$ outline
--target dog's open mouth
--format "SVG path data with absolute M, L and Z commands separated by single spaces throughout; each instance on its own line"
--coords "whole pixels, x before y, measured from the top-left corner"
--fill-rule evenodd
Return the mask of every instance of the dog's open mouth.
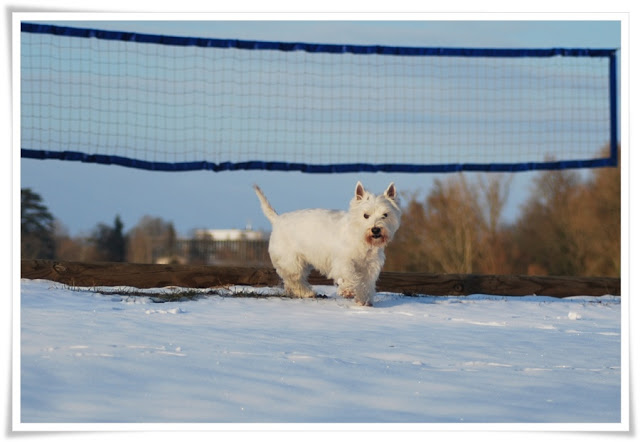
M 378 231 L 380 232 L 370 232 L 366 237 L 366 241 L 372 246 L 380 246 L 386 243 L 387 238 L 383 231 Z

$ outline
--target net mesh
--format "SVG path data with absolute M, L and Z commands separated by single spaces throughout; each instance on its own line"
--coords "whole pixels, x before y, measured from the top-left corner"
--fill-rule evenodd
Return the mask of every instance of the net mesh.
M 603 157 L 602 148 L 611 142 L 610 58 L 589 56 L 514 57 L 414 56 L 318 52 L 306 50 L 249 50 L 237 47 L 215 47 L 138 42 L 137 41 L 23 32 L 21 36 L 21 141 L 23 150 L 54 152 L 79 152 L 86 156 L 118 157 L 150 163 L 247 163 L 267 164 L 348 165 L 463 165 L 522 164 L 595 159 Z

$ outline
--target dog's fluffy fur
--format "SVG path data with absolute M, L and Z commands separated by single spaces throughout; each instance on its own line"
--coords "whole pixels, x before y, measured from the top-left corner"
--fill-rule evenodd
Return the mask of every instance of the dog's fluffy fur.
M 347 212 L 321 209 L 311 209 L 295 211 L 278 215 L 258 186 L 254 186 L 264 213 L 273 226 L 268 250 L 273 264 L 284 283 L 284 289 L 288 294 L 298 297 L 311 297 L 315 296 L 307 280 L 308 275 L 312 267 L 338 284 L 338 295 L 354 299 L 358 304 L 372 306 L 375 290 L 375 284 L 385 260 L 384 249 L 392 239 L 400 224 L 400 211 L 395 187 L 392 182 L 383 194 L 377 195 L 367 192 L 359 181 Z

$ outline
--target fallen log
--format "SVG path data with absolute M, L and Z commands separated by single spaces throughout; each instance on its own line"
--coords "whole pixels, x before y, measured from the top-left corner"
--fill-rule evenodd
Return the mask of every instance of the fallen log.
M 273 268 L 223 267 L 219 266 L 96 262 L 73 262 L 49 260 L 21 260 L 21 277 L 29 279 L 45 279 L 76 287 L 117 286 L 127 286 L 139 288 L 148 288 L 174 286 L 190 288 L 207 288 L 240 285 L 263 287 L 280 285 L 280 279 Z M 460 296 L 475 294 L 510 296 L 538 295 L 562 298 L 574 296 L 596 296 L 609 295 L 620 296 L 620 278 L 602 277 L 529 276 L 521 275 L 430 274 L 424 273 L 382 272 L 377 283 L 377 291 L 400 293 L 407 295 Z M 312 285 L 332 285 L 333 281 L 313 271 L 308 280 Z

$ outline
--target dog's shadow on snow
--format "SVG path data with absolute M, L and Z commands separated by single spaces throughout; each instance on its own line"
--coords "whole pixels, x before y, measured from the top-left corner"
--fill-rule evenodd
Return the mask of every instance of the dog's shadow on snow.
M 456 297 L 449 297 L 426 295 L 421 294 L 417 295 L 388 292 L 378 292 L 374 297 L 373 308 L 392 308 L 404 305 L 429 304 L 435 304 L 439 301 L 446 299 L 451 302 Z M 346 299 L 337 295 L 335 288 L 330 285 L 325 287 L 314 287 L 316 294 L 316 299 L 338 300 L 343 303 L 356 303 L 351 299 Z
M 424 295 L 408 295 L 385 293 L 375 295 L 373 307 L 376 308 L 394 308 L 403 305 L 414 304 L 435 304 L 438 298 L 439 297 Z

